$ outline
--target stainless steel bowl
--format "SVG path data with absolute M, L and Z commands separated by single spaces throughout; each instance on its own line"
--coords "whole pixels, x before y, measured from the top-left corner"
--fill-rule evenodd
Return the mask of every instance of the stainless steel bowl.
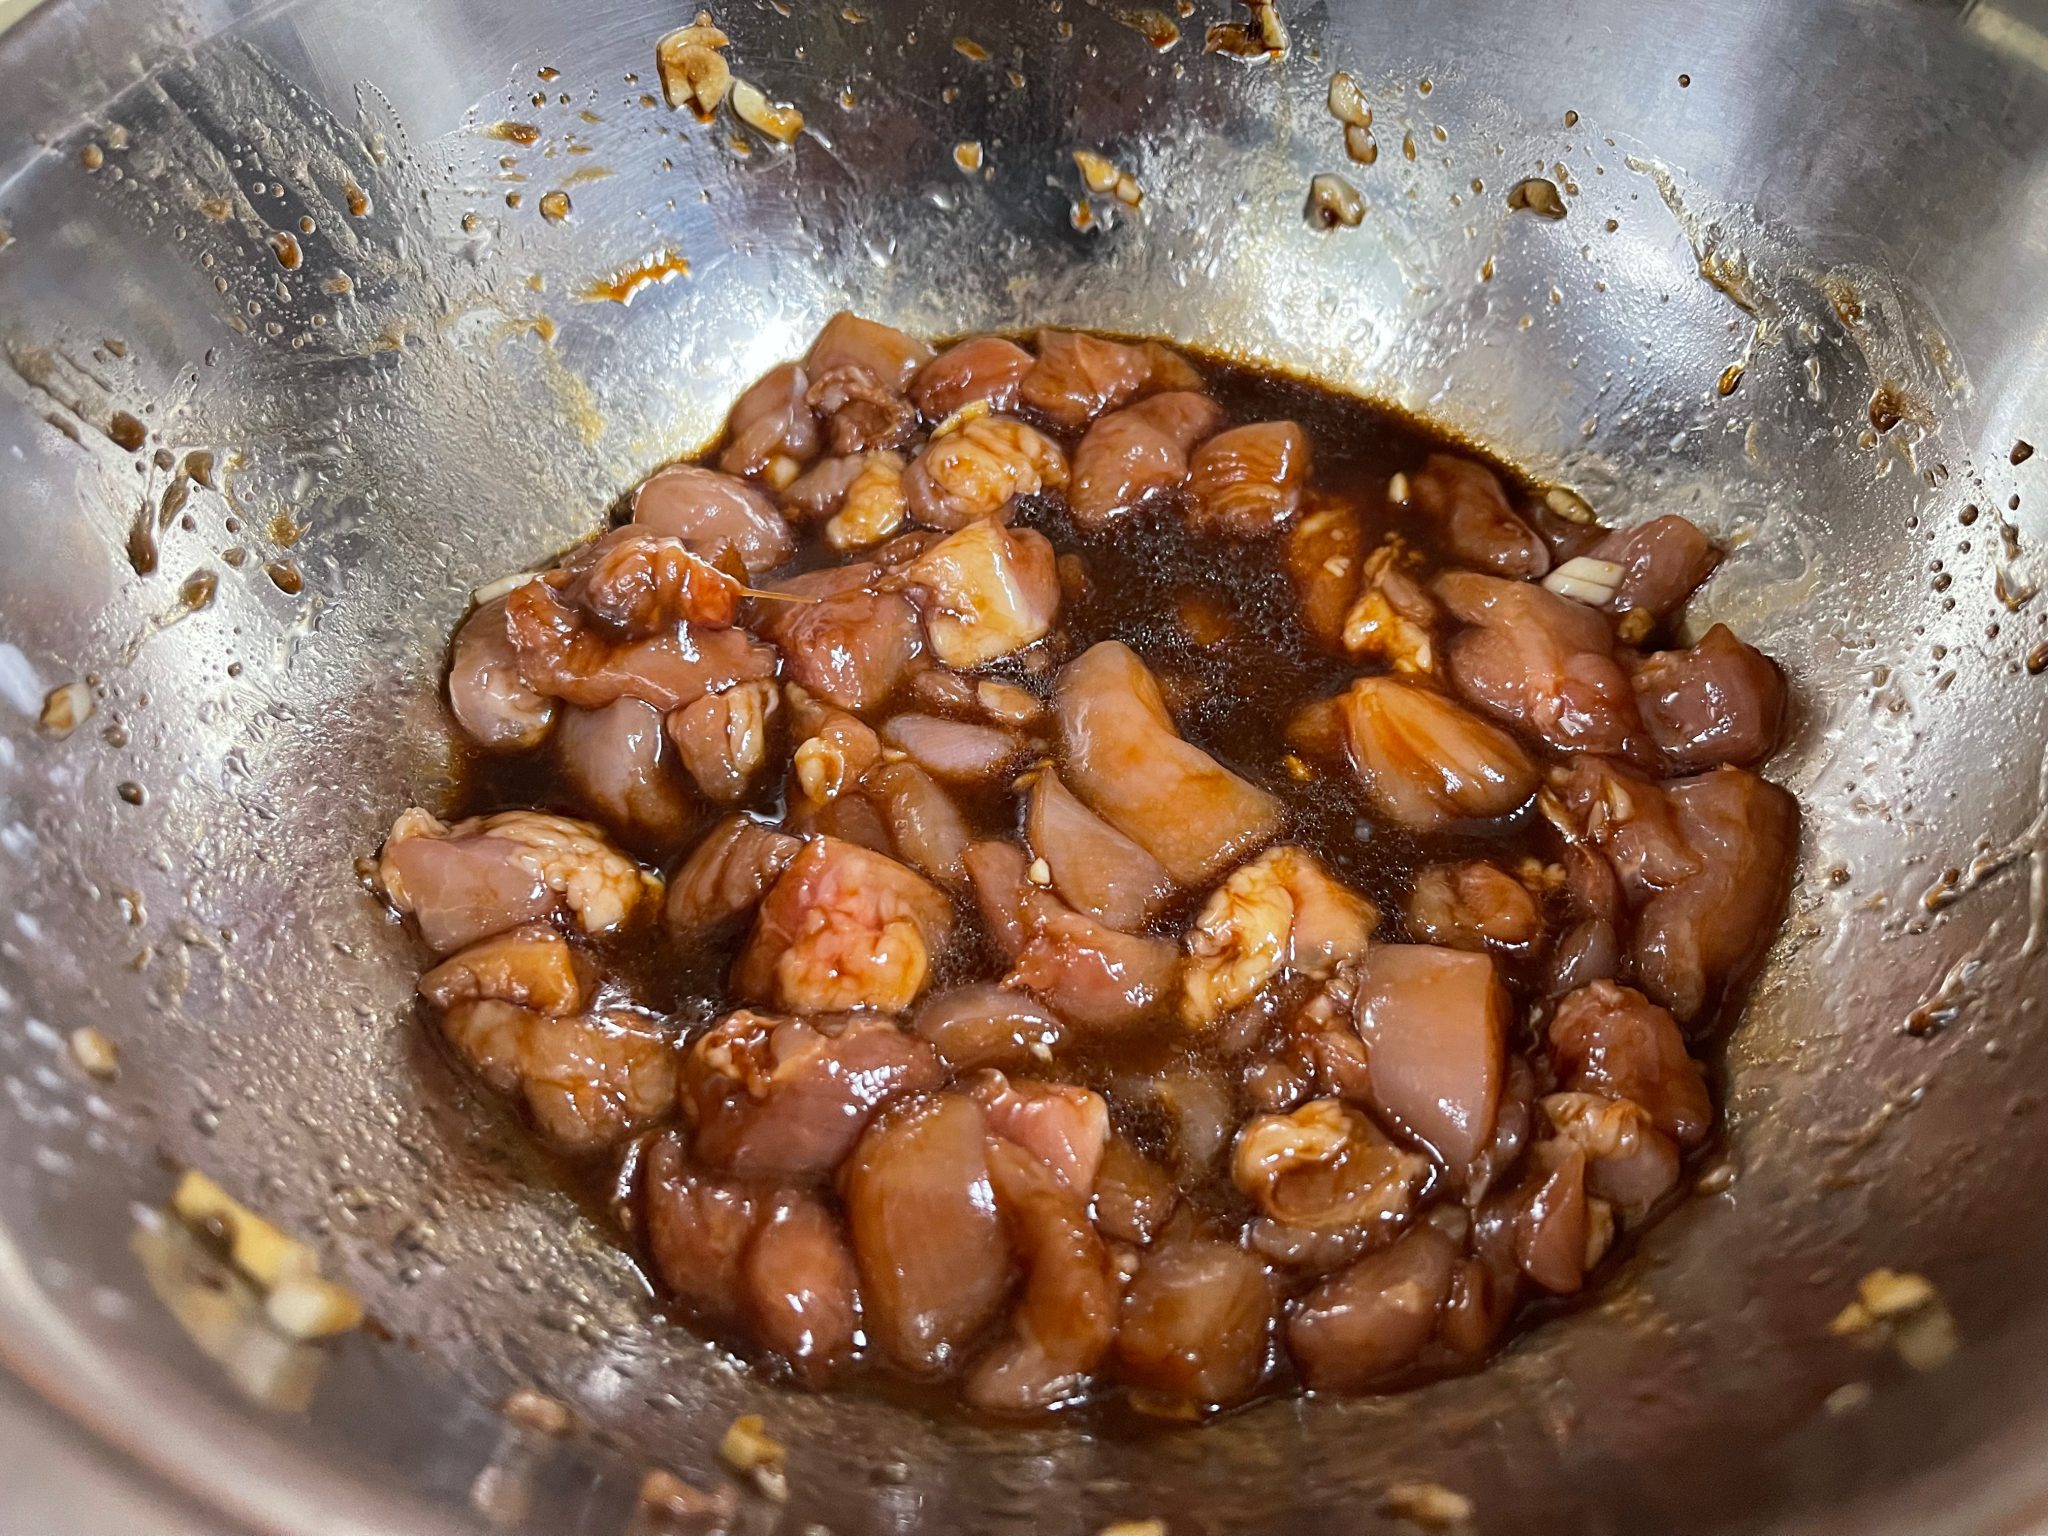
M 1173 1532 L 1389 1530 L 1388 1485 L 1437 1482 L 1471 1499 L 1484 1532 L 2048 1530 L 2048 1127 L 2048 767 L 2047 455 L 2016 464 L 2015 440 L 2048 437 L 2048 15 L 2036 4 L 1582 0 L 1542 6 L 1297 4 L 1278 62 L 1204 54 L 1207 0 L 1162 53 L 1117 6 L 724 0 L 736 71 L 805 114 L 793 147 L 655 105 L 654 40 L 694 6 L 361 0 L 54 0 L 1 41 L 0 485 L 0 1360 L 0 1463 L 22 1528 L 608 1532 L 624 1528 L 649 1465 L 713 1483 L 717 1435 L 751 1407 L 791 1446 L 789 1505 L 744 1504 L 747 1530 L 1092 1532 L 1115 1517 L 1164 1517 Z M 1279 1402 L 1140 1443 L 936 1425 L 891 1402 L 804 1397 L 754 1383 L 652 1315 L 640 1281 L 596 1225 L 518 1157 L 504 1117 L 447 1076 L 409 1026 L 407 945 L 352 877 L 396 807 L 445 784 L 447 748 L 434 691 L 443 640 L 473 587 L 582 535 L 638 473 L 710 435 L 724 400 L 842 304 L 930 332 L 1063 320 L 1170 336 L 1297 368 L 1426 414 L 1581 492 L 1611 521 L 1678 509 L 1739 546 L 1703 602 L 1788 663 L 1800 703 L 1784 771 L 1807 815 L 1792 921 L 1728 1055 L 1730 1183 L 1655 1228 L 1620 1288 L 1531 1334 L 1487 1373 L 1390 1400 Z M 312 1354 L 223 1367 L 152 1289 L 152 1212 L 188 1163 L 318 1245 L 383 1326 Z M 1955 1317 L 1960 1349 L 1926 1372 L 1827 1331 L 1868 1270 L 1925 1273 Z M 1074 148 L 1104 151 L 1144 187 L 1143 205 L 1076 230 Z M 1323 98 L 1341 67 L 1372 101 L 1378 163 L 1350 164 Z M 525 1384 L 573 1404 L 581 1430 L 559 1442 L 507 1424 L 494 1405 Z M 1369 206 L 1357 228 L 1313 229 L 1302 208 L 1315 172 L 1347 175 Z M 691 269 L 618 305 L 584 295 L 668 251 Z M 96 711 L 67 736 L 38 725 L 48 691 L 80 682 Z M 79 1071 L 66 1037 L 92 1025 L 120 1049 L 112 1082 Z M 1561 222 L 1510 209 L 1510 188 L 1540 174 L 1565 191 Z M 215 456 L 211 486 L 179 476 L 192 451 Z

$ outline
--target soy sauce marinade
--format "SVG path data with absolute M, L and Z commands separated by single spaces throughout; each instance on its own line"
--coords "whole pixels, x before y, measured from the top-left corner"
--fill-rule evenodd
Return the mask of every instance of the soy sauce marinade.
M 1712 1118 L 1687 1042 L 1711 1041 L 1778 918 L 1793 832 L 1789 800 L 1748 771 L 1774 744 L 1782 693 L 1771 664 L 1718 629 L 1694 648 L 1654 653 L 1713 556 L 1678 518 L 1613 535 L 1408 420 L 1311 384 L 1202 358 L 1198 384 L 1162 351 L 1069 335 L 1013 355 L 984 340 L 995 414 L 1036 427 L 1078 473 L 1092 424 L 1181 387 L 1215 401 L 1231 426 L 1291 420 L 1307 434 L 1308 475 L 1237 454 L 1239 477 L 1297 478 L 1257 536 L 1223 536 L 1200 499 L 1233 493 L 1198 441 L 1140 465 L 1158 483 L 1115 517 L 1076 518 L 1055 480 L 992 511 L 1062 557 L 1050 630 L 960 676 L 1009 682 L 1050 706 L 1067 667 L 1102 641 L 1128 645 L 1163 688 L 1180 735 L 1278 802 L 1274 821 L 1127 927 L 1180 955 L 1173 975 L 1106 1025 L 1092 1014 L 1101 993 L 1059 989 L 1120 940 L 1064 904 L 1075 848 L 1032 846 L 1023 810 L 1037 771 L 1081 772 L 1057 718 L 992 722 L 1018 739 L 1014 757 L 980 783 L 931 776 L 972 841 L 1041 856 L 1017 908 L 983 866 L 926 870 L 953 914 L 912 1002 L 845 1024 L 843 978 L 824 1024 L 727 1026 L 741 1008 L 772 1021 L 800 1013 L 777 980 L 733 990 L 768 921 L 750 907 L 711 929 L 642 908 L 596 934 L 554 894 L 541 912 L 463 913 L 490 961 L 428 973 L 423 1011 L 464 1063 L 515 1096 L 592 1203 L 627 1212 L 631 1241 L 684 1322 L 805 1383 L 1009 1415 L 1086 1405 L 1108 1422 L 1178 1420 L 1276 1391 L 1390 1389 L 1481 1363 L 1522 1309 L 1593 1285 L 1623 1240 L 1669 1203 Z M 712 807 L 679 756 L 681 710 L 652 686 L 664 735 L 593 771 L 590 683 L 513 618 L 478 610 L 519 724 L 478 729 L 476 645 L 458 638 L 450 686 L 471 737 L 449 819 L 533 809 L 586 820 L 647 869 L 672 873 L 733 814 L 906 857 L 883 818 L 846 814 L 904 777 L 890 749 L 821 806 L 799 750 L 919 713 L 991 726 L 958 689 L 932 691 L 933 645 L 855 710 L 831 711 L 788 690 L 809 641 L 777 632 L 773 599 L 751 598 L 737 624 L 775 635 L 781 718 L 743 796 Z M 803 374 L 753 391 L 783 401 L 782 460 L 756 470 L 757 505 L 790 507 L 838 459 L 918 467 L 941 411 L 913 406 L 949 359 L 850 319 L 822 336 Z M 749 585 L 883 557 L 862 593 L 906 591 L 928 627 L 934 603 L 902 541 L 955 539 L 912 518 L 865 548 L 833 548 L 820 517 L 795 526 L 796 549 Z M 1270 973 L 1215 1020 L 1194 1020 L 1190 976 L 1257 955 L 1280 847 L 1312 860 Z M 1006 1046 L 935 1023 L 936 999 L 1021 976 L 1010 996 L 1060 1037 L 1025 1023 Z M 1351 605 L 1353 631 L 1305 622 L 1304 549 L 1340 522 L 1355 553 L 1314 567 Z M 889 1212 L 925 1203 L 983 1215 L 982 1239 L 926 1252 L 889 1231 Z M 1314 933 L 1321 881 L 1373 904 L 1372 944 Z M 736 574 L 733 554 L 643 496 L 633 538 L 672 535 Z M 1410 615 L 1405 648 L 1356 618 L 1388 568 Z M 573 997 L 535 1006 L 532 944 L 582 967 Z M 628 825 L 617 784 L 688 806 L 685 829 Z M 592 578 L 569 575 L 545 599 L 608 645 L 629 631 L 568 612 Z M 392 900 L 429 926 L 435 872 L 409 868 Z M 1312 709 L 1382 675 L 1400 682 L 1375 710 Z M 1099 785 L 1089 811 L 1147 844 L 1148 828 Z M 861 1136 L 820 1164 L 802 1115 Z M 425 851 L 491 849 L 490 829 L 457 827 Z M 1509 803 L 1492 815 L 1458 815 L 1465 781 Z M 1505 791 L 1471 730 L 1509 740 Z M 610 1061 L 606 1018 L 634 1029 L 634 1062 Z M 1040 961 L 1020 960 L 1011 916 L 1024 910 Z M 955 1123 L 980 1125 L 982 1155 L 945 1141 Z M 623 1158 L 636 1186 L 630 1206 L 609 1204 Z M 1403 716 L 1419 695 L 1454 724 Z M 745 470 L 732 441 L 704 463 Z M 773 905 L 795 876 L 762 872 Z M 1237 917 L 1216 888 L 1247 882 Z

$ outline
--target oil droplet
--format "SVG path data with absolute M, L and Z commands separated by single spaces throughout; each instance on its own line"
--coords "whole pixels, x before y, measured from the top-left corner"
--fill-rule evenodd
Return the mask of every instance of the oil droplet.
M 139 451 L 147 441 L 147 428 L 139 418 L 124 410 L 116 410 L 110 415 L 107 427 L 107 435 L 116 445 L 129 452 Z
M 671 248 L 591 284 L 580 293 L 583 300 L 607 301 L 630 305 L 637 294 L 647 287 L 668 282 L 690 273 L 689 261 Z
M 1412 132 L 1404 132 L 1402 150 L 1404 157 L 1413 163 L 1417 158 L 1417 149 Z
M 954 50 L 964 57 L 976 62 L 986 62 L 990 57 L 988 51 L 972 39 L 964 36 L 956 36 L 953 41 Z
M 537 78 L 545 82 L 552 82 L 560 78 L 560 71 L 552 66 L 543 66 L 537 72 Z
M 280 266 L 288 271 L 298 269 L 303 259 L 300 245 L 296 238 L 288 232 L 275 231 L 268 238 L 268 242 Z
M 353 281 L 346 273 L 339 273 L 325 280 L 322 285 L 323 292 L 333 295 L 345 295 L 353 291 Z
M 537 143 L 540 137 L 540 130 L 535 124 L 506 120 L 490 125 L 483 130 L 484 136 L 522 145 L 531 145 Z
M 1491 281 L 1495 275 L 1495 266 L 1494 259 L 1490 254 L 1482 263 L 1479 272 L 1480 280 L 1485 281 Z
M 80 160 L 83 167 L 89 171 L 98 171 L 104 164 L 104 153 L 97 143 L 87 143 L 81 151 Z
M 117 793 L 122 800 L 130 805 L 139 807 L 145 803 L 147 796 L 143 786 L 133 781 L 125 781 L 117 786 Z
M 957 142 L 952 151 L 952 157 L 957 168 L 966 173 L 971 174 L 980 170 L 984 161 L 983 147 L 978 140 Z
M 1690 75 L 1686 73 L 1682 73 L 1677 77 L 1680 88 L 1689 88 L 1691 81 Z
M 516 190 L 506 193 L 505 201 L 508 208 L 516 210 L 523 205 L 523 195 Z
M 288 595 L 297 596 L 303 589 L 303 574 L 295 562 L 287 559 L 269 562 L 264 568 L 267 576 L 280 591 Z
M 359 218 L 364 217 L 372 211 L 372 201 L 368 193 L 353 180 L 349 179 L 344 183 L 343 190 L 347 208 L 351 216 Z
M 566 192 L 556 189 L 543 194 L 539 201 L 539 211 L 545 220 L 558 223 L 568 218 L 572 210 L 571 200 Z
M 465 233 L 476 233 L 481 227 L 481 218 L 473 211 L 467 211 L 461 216 L 460 225 Z
M 1731 396 L 1739 386 L 1745 370 L 1744 362 L 1738 361 L 1731 364 L 1722 372 L 1717 383 L 1717 392 L 1723 398 Z
M 2041 675 L 2048 670 L 2048 643 L 2043 643 L 2030 652 L 2026 660 L 2027 671 L 2032 675 Z
M 1531 212 L 1548 219 L 1563 219 L 1568 212 L 1562 196 L 1555 182 L 1545 177 L 1530 177 L 1516 183 L 1509 191 L 1507 201 L 1510 209 Z
M 1567 110 L 1563 116 L 1563 122 L 1565 126 L 1570 127 L 1576 126 L 1579 121 L 1579 114 L 1574 110 Z
M 2010 452 L 2010 463 L 2016 467 L 2031 458 L 2035 450 L 2033 445 L 2027 441 L 2022 439 L 2015 442 Z

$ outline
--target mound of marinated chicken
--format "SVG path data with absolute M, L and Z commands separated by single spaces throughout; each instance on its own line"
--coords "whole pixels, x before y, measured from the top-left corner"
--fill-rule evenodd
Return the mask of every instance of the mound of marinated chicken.
M 1279 1390 L 1382 1391 L 1483 1361 L 1526 1302 L 1581 1292 L 1620 1240 L 1669 1206 L 1716 1115 L 1699 1054 L 1776 930 L 1796 841 L 1795 802 L 1755 771 L 1778 742 L 1785 692 L 1776 666 L 1718 624 L 1684 644 L 1679 612 L 1718 552 L 1676 515 L 1613 532 L 1355 403 L 1141 345 L 1059 330 L 933 346 L 847 313 L 738 399 L 720 450 L 647 479 L 623 521 L 477 605 L 452 640 L 447 699 L 474 761 L 452 819 L 406 808 L 379 854 L 377 888 L 434 953 L 417 989 L 445 1046 L 553 1148 L 630 1191 L 631 1240 L 681 1317 L 768 1368 L 818 1386 L 877 1372 L 948 1382 L 974 1410 L 1018 1416 L 1114 1397 L 1144 1413 L 1186 1418 Z

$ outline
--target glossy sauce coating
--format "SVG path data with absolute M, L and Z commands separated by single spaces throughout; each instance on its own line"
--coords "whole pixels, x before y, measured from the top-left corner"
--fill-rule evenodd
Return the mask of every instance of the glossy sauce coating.
M 660 471 L 621 508 L 621 526 L 467 619 L 452 649 L 449 699 L 468 757 L 456 806 L 401 816 L 380 857 L 379 889 L 430 943 L 421 1007 L 460 1062 L 516 1104 L 577 1186 L 609 1195 L 626 1167 L 629 1242 L 679 1318 L 794 1381 L 1008 1418 L 1081 1410 L 1108 1424 L 1179 1423 L 1273 1392 L 1390 1390 L 1483 1363 L 1525 1307 L 1597 1286 L 1616 1247 L 1672 1201 L 1715 1120 L 1703 1057 L 1777 926 L 1797 837 L 1796 806 L 1756 773 L 1783 728 L 1784 679 L 1725 628 L 1685 645 L 1680 607 L 1718 555 L 1683 518 L 1618 533 L 1561 519 L 1514 477 L 1353 398 L 1140 344 L 1066 332 L 930 346 L 846 315 L 745 395 L 705 464 Z

